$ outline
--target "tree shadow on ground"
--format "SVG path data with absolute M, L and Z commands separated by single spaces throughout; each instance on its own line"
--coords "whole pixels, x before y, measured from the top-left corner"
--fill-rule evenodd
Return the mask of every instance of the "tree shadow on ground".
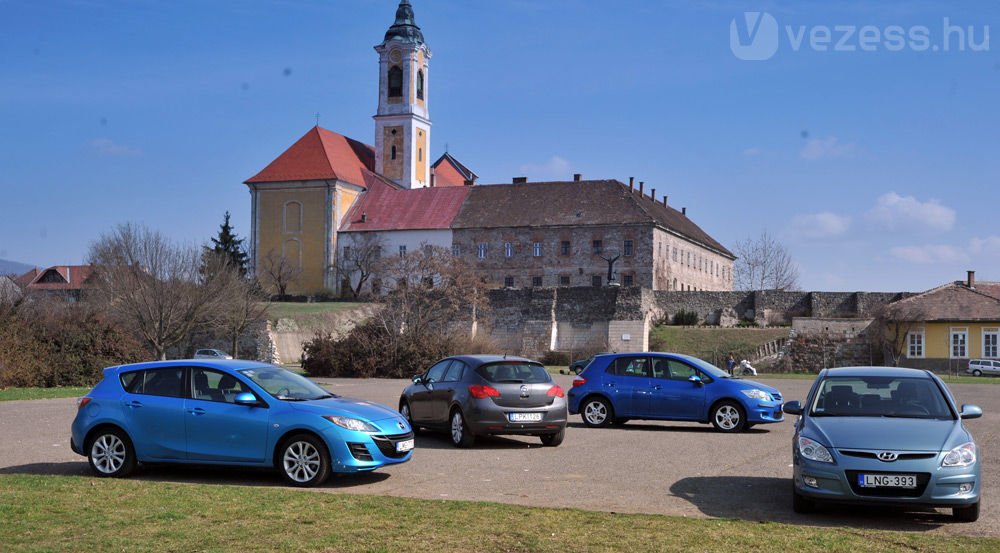
M 674 496 L 687 500 L 706 515 L 719 518 L 728 518 L 827 527 L 843 527 L 908 531 L 929 531 L 951 522 L 950 512 L 944 510 L 826 504 L 813 514 L 793 513 L 791 501 L 791 480 L 783 478 L 739 476 L 718 476 L 714 477 L 691 477 L 680 480 L 673 484 L 670 489 Z

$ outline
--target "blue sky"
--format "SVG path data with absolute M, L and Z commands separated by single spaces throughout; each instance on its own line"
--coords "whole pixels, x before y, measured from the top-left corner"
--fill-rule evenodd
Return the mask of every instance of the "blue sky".
M 416 17 L 433 52 L 428 90 L 433 129 L 432 157 L 446 148 L 490 183 L 525 174 L 533 180 L 584 177 L 643 180 L 728 247 L 766 228 L 787 246 L 800 267 L 802 288 L 817 290 L 924 290 L 976 270 L 979 279 L 1000 280 L 1000 7 L 994 2 L 852 2 L 620 2 L 573 0 L 413 0 Z M 393 19 L 396 0 L 0 1 L 0 258 L 44 265 L 83 262 L 90 242 L 120 222 L 139 221 L 186 243 L 204 243 L 214 234 L 227 209 L 240 236 L 249 232 L 249 195 L 243 183 L 307 131 L 320 113 L 320 126 L 372 143 L 377 88 L 377 55 L 372 49 Z M 768 60 L 738 59 L 737 48 L 763 45 L 773 27 L 777 49 Z M 985 42 L 987 29 L 996 31 L 996 45 Z

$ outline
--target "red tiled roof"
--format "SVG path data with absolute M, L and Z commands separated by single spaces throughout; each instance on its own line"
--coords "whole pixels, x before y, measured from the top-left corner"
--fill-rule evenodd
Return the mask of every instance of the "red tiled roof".
M 23 287 L 25 287 L 33 281 L 39 274 L 41 270 L 37 268 L 34 268 L 19 276 L 14 279 L 16 283 Z
M 463 203 L 471 187 L 435 187 L 411 189 L 401 189 L 373 173 L 366 181 L 367 191 L 361 194 L 347 214 L 340 228 L 340 232 L 353 232 L 395 230 L 425 230 L 448 229 Z
M 475 182 L 478 176 L 446 151 L 432 166 L 432 170 L 435 176 L 435 186 L 462 186 L 467 181 Z
M 924 321 L 1000 321 L 1000 283 L 992 282 L 976 282 L 974 288 L 969 288 L 966 282 L 955 281 L 893 303 L 888 306 L 890 314 L 901 316 L 917 316 Z
M 26 287 L 32 290 L 79 290 L 83 288 L 92 271 L 92 267 L 88 265 L 79 265 L 75 266 L 54 266 L 40 271 Z M 58 275 L 58 282 L 42 282 L 52 278 L 49 274 Z
M 311 129 L 283 153 L 260 172 L 246 181 L 246 184 L 272 182 L 331 179 L 337 179 L 359 185 L 363 184 L 364 178 L 363 171 L 374 171 L 374 150 L 371 146 L 317 126 Z

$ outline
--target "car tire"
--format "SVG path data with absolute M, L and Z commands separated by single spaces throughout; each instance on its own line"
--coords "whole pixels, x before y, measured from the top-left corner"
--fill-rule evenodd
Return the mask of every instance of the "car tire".
M 473 446 L 475 442 L 475 437 L 465 421 L 464 416 L 458 408 L 453 410 L 449 420 L 449 434 L 453 445 L 460 448 L 467 448 Z
M 404 400 L 400 404 L 399 411 L 403 418 L 407 420 L 414 434 L 416 435 L 421 433 L 420 428 L 414 423 L 408 402 Z
M 745 413 L 742 407 L 734 401 L 726 400 L 718 403 L 713 407 L 710 413 L 710 421 L 717 430 L 728 433 L 737 433 L 743 431 L 746 427 L 747 423 Z
M 973 376 L 980 377 L 978 376 L 982 376 L 982 371 L 978 369 L 977 369 L 972 372 Z
M 793 497 L 792 505 L 794 513 L 803 514 L 807 514 L 815 512 L 817 508 L 817 504 L 813 501 L 799 494 L 793 485 L 792 495 Z
M 286 440 L 280 451 L 277 459 L 279 471 L 284 479 L 291 485 L 301 487 L 309 487 L 318 486 L 327 480 L 330 474 L 330 457 L 325 443 L 316 436 L 309 434 L 297 434 Z
M 540 435 L 540 439 L 543 445 L 547 447 L 556 447 L 560 445 L 564 440 L 566 428 L 564 427 L 555 433 L 547 434 Z
M 954 507 L 952 510 L 954 519 L 960 522 L 973 522 L 978 521 L 980 509 L 980 502 L 978 501 L 975 503 L 965 507 Z
M 586 399 L 583 403 L 580 412 L 582 418 L 585 425 L 591 427 L 607 427 L 614 419 L 613 409 L 609 402 L 603 398 L 594 396 Z
M 137 464 L 135 451 L 131 441 L 123 430 L 111 426 L 95 433 L 89 441 L 87 448 L 89 464 L 97 476 L 119 478 L 126 477 L 133 472 Z

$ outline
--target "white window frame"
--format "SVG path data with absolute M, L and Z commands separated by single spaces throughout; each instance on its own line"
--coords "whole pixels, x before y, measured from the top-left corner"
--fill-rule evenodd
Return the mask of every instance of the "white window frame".
M 924 328 L 915 328 L 907 333 L 905 346 L 906 348 L 906 357 L 909 359 L 923 359 L 926 355 L 926 336 Z M 919 344 L 914 344 L 912 340 L 916 337 L 919 337 Z M 918 348 L 918 355 L 913 355 L 912 353 L 915 347 Z
M 996 359 L 1000 358 L 1000 328 L 993 327 L 982 328 L 982 354 L 983 358 Z M 987 336 L 991 336 L 994 337 L 994 344 L 992 344 L 992 352 L 988 351 L 987 346 Z
M 487 243 L 480 243 L 477 247 L 477 257 L 480 259 L 485 259 L 487 255 Z
M 536 257 L 541 257 L 542 255 L 542 246 L 541 242 L 534 242 L 533 245 L 533 256 Z
M 461 246 L 458 244 L 453 244 L 452 249 L 452 255 L 455 257 L 460 257 L 461 255 Z
M 399 257 L 402 258 L 406 256 L 407 252 L 407 246 L 405 245 L 399 245 Z
M 949 359 L 969 359 L 968 327 L 951 327 L 949 334 Z M 955 340 L 956 336 L 964 336 L 964 341 L 962 345 L 964 351 L 964 355 L 956 355 L 956 347 Z
M 505 257 L 509 258 L 513 257 L 513 246 L 511 242 L 505 242 L 504 247 L 504 249 Z

